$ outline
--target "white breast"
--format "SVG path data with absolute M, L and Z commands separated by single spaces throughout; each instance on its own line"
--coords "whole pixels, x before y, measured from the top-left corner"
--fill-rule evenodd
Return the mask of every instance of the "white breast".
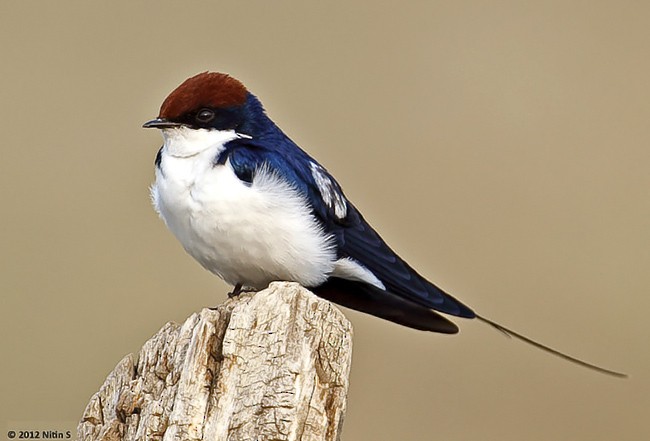
M 222 132 L 183 128 L 163 130 L 165 144 L 161 153 L 161 166 L 156 171 L 156 180 L 151 190 L 154 206 L 169 228 L 191 255 L 207 269 L 223 278 L 228 283 L 264 288 L 273 280 L 295 281 L 307 286 L 315 286 L 323 283 L 334 268 L 336 257 L 331 238 L 324 233 L 314 218 L 304 198 L 288 183 L 267 169 L 258 170 L 251 186 L 238 179 L 228 161 L 222 165 L 214 165 L 214 160 L 226 142 L 239 136 L 232 131 Z

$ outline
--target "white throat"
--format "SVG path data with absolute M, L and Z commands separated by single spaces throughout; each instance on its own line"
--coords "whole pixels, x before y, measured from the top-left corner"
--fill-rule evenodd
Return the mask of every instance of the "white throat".
M 162 134 L 164 141 L 164 149 L 167 154 L 174 157 L 190 157 L 217 146 L 217 150 L 222 149 L 224 144 L 241 136 L 233 130 L 220 130 L 194 129 L 184 126 L 179 127 L 162 129 Z

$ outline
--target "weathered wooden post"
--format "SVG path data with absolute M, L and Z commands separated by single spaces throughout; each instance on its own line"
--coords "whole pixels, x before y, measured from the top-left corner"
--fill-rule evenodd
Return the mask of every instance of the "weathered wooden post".
M 295 283 L 277 282 L 262 291 L 230 299 L 214 310 L 206 309 L 189 317 L 183 325 L 168 323 L 142 347 L 136 361 L 131 353 L 121 360 L 89 402 L 78 427 L 78 440 L 166 440 L 336 440 L 340 437 L 345 410 L 351 360 L 352 326 L 338 309 Z

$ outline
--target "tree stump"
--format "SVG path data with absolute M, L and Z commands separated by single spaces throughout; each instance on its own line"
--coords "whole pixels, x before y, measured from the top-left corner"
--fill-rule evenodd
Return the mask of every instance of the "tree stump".
M 295 283 L 277 282 L 262 291 L 230 299 L 215 309 L 205 309 L 189 317 L 183 325 L 168 323 L 142 347 L 136 360 L 132 353 L 123 358 L 109 375 L 99 391 L 91 397 L 78 428 L 78 440 L 146 440 L 337 440 L 340 436 L 345 410 L 351 361 L 352 327 L 339 310 Z

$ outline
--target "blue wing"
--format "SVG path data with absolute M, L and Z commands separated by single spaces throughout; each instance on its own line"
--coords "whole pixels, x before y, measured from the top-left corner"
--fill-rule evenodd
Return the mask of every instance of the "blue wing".
M 363 217 L 350 203 L 352 220 L 349 225 L 334 228 L 333 232 L 338 240 L 340 254 L 344 257 L 350 257 L 358 261 L 372 272 L 384 285 L 387 291 L 426 307 L 445 313 L 466 318 L 475 318 L 474 312 L 469 308 L 420 275 L 393 251 L 370 225 L 363 218 Z
M 332 278 L 321 287 L 313 287 L 316 293 L 336 302 L 407 326 L 439 332 L 457 332 L 455 325 L 435 313 L 431 309 L 457 316 L 469 318 L 476 317 L 472 310 L 421 276 L 394 252 L 365 220 L 358 210 L 346 199 L 339 185 L 331 175 L 306 153 L 285 137 L 268 144 L 251 139 L 241 139 L 230 142 L 216 162 L 223 164 L 228 159 L 236 174 L 242 181 L 251 183 L 257 170 L 264 164 L 293 184 L 307 197 L 315 215 L 326 231 L 335 237 L 339 257 L 353 259 L 371 271 L 385 286 L 385 290 L 364 283 Z
M 286 137 L 279 137 L 270 141 L 261 142 L 254 139 L 237 139 L 228 143 L 225 150 L 215 159 L 215 164 L 224 164 L 228 160 L 239 179 L 249 184 L 253 181 L 256 171 L 265 166 L 290 183 L 300 192 L 306 196 L 316 216 L 322 220 L 330 218 L 334 221 L 333 208 L 326 205 L 312 176 L 310 164 L 315 162 L 311 157 Z M 291 158 L 290 162 L 287 158 Z

